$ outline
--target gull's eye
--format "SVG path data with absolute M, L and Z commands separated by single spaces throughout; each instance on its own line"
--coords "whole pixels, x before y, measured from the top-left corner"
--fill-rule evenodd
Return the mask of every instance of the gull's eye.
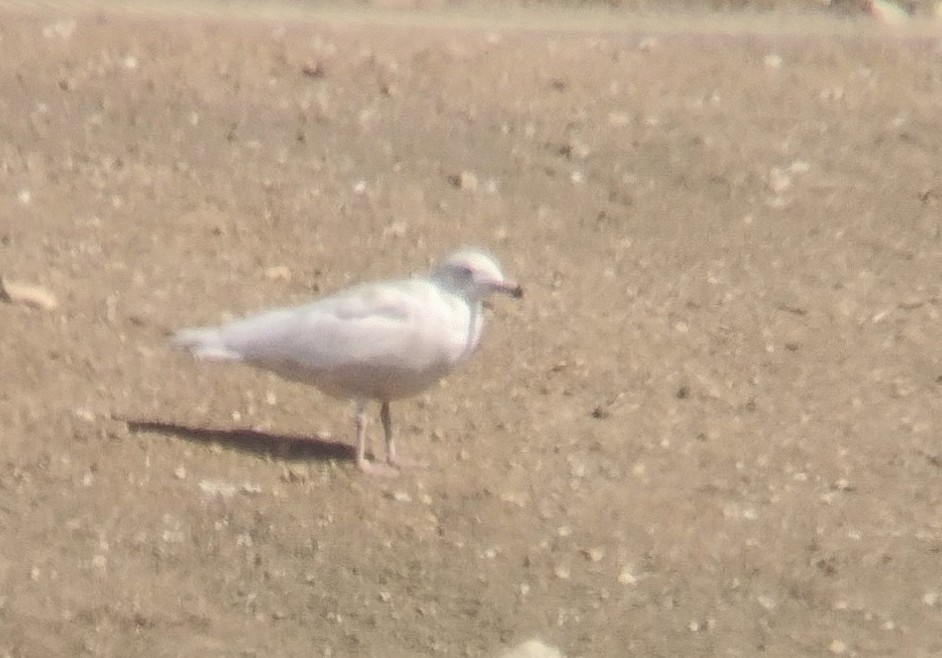
M 473 278 L 474 273 L 472 268 L 466 265 L 458 266 L 457 271 L 458 275 L 463 279 L 469 280 Z

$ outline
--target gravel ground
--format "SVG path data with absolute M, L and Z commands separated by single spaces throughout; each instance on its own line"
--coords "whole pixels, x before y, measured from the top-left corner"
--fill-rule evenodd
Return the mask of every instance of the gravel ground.
M 942 652 L 942 496 L 939 201 L 942 196 L 942 56 L 933 25 L 891 29 L 796 1 L 763 24 L 732 14 L 683 18 L 619 14 L 604 26 L 596 14 L 519 9 L 506 21 L 494 13 L 391 13 L 382 6 L 347 12 L 270 5 L 206 10 L 15 5 L 0 9 L 0 268 L 7 300 L 0 307 L 0 656 L 492 656 L 535 637 L 571 656 L 934 656 Z M 487 246 L 528 290 L 522 304 L 496 300 L 479 354 L 442 386 L 395 407 L 403 450 L 428 458 L 432 467 L 388 482 L 364 477 L 352 465 L 351 405 L 249 369 L 196 364 L 167 347 L 169 331 L 322 295 L 359 281 L 417 271 L 462 243 Z

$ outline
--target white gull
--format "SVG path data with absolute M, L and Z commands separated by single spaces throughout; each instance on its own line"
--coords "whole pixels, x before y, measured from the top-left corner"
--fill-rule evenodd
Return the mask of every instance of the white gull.
M 415 465 L 397 454 L 390 413 L 390 402 L 417 394 L 445 376 L 470 355 L 479 343 L 484 321 L 482 302 L 495 291 L 521 298 L 523 288 L 505 277 L 495 259 L 480 250 L 462 250 L 449 256 L 423 277 L 363 284 L 301 306 L 271 310 L 215 327 L 183 329 L 173 336 L 172 343 L 191 352 L 197 358 L 240 361 L 314 387 L 331 396 L 356 400 L 357 464 L 362 471 L 373 474 L 395 475 L 397 466 Z M 366 453 L 367 401 L 379 400 L 386 445 L 386 465 L 368 460 Z

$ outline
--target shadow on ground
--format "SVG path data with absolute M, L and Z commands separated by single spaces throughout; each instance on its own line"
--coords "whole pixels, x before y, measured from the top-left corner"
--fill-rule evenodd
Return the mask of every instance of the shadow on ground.
M 129 431 L 136 433 L 154 433 L 174 437 L 201 444 L 216 444 L 242 452 L 288 460 L 304 461 L 353 460 L 355 455 L 353 446 L 337 441 L 316 437 L 277 434 L 242 428 L 229 429 L 221 428 L 203 428 L 152 420 L 119 419 L 115 419 L 126 423 Z

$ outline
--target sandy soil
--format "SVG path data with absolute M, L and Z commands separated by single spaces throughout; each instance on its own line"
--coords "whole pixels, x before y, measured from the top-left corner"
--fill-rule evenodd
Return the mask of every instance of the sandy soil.
M 942 52 L 934 39 L 819 16 L 762 30 L 629 20 L 603 30 L 577 23 L 527 28 L 459 21 L 383 22 L 290 11 L 266 16 L 7 9 L 0 11 L 0 276 L 42 287 L 59 299 L 54 310 L 0 303 L 0 656 L 490 656 L 531 636 L 557 646 L 569 656 L 932 656 L 942 654 L 942 354 L 941 347 Z M 247 369 L 196 364 L 166 346 L 169 330 L 324 295 L 354 282 L 418 271 L 462 243 L 488 246 L 528 289 L 523 301 L 495 300 L 482 348 L 469 365 L 429 394 L 394 406 L 404 450 L 431 460 L 432 468 L 387 481 L 365 478 L 351 464 L 351 405 Z

